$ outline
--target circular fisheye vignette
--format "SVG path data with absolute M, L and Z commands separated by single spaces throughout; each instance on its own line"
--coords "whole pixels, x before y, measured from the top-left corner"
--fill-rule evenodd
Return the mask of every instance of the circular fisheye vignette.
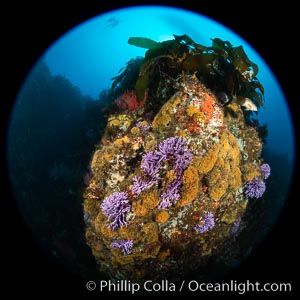
M 183 276 L 203 265 L 209 266 L 207 257 L 217 256 L 224 269 L 234 261 L 243 260 L 246 254 L 240 252 L 238 258 L 232 256 L 240 234 L 246 231 L 253 215 L 252 206 L 261 205 L 261 212 L 265 212 L 260 198 L 274 194 L 275 179 L 267 176 L 279 170 L 276 157 L 284 158 L 286 165 L 291 166 L 294 158 L 292 125 L 284 96 L 276 79 L 261 57 L 242 39 L 222 25 L 200 15 L 179 9 L 162 7 L 134 7 L 109 12 L 86 22 L 66 34 L 49 48 L 27 78 L 17 99 L 11 122 L 9 145 L 9 162 L 12 183 L 21 212 L 37 238 L 61 260 L 68 260 L 68 264 L 78 260 L 78 249 L 83 252 L 83 263 L 91 258 L 85 247 L 85 242 L 89 245 L 101 270 L 114 276 L 118 273 L 137 281 L 149 277 L 153 278 Z M 274 121 L 279 107 L 285 129 L 285 135 L 278 135 L 278 124 Z M 273 200 L 274 211 L 270 213 L 268 223 L 273 223 L 282 204 Z M 287 194 L 291 170 L 289 166 L 286 171 L 286 189 L 282 189 L 283 196 Z M 203 33 L 195 30 L 195 21 L 201 27 L 211 29 Z M 268 100 L 273 95 L 277 104 L 268 105 Z M 139 261 L 150 262 L 139 268 Z M 178 273 L 178 266 L 184 267 L 184 272 Z M 228 237 L 221 244 L 220 235 Z M 77 239 L 81 233 L 85 234 L 85 239 Z M 263 238 L 256 234 L 257 243 Z M 104 116 L 103 108 L 110 112 Z M 142 17 L 147 9 L 147 18 Z M 99 145 L 95 152 L 94 143 Z

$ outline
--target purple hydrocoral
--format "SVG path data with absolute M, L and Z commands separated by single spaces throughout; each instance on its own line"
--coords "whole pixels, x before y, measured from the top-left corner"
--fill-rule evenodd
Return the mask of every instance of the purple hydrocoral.
M 142 170 L 143 168 L 144 175 L 152 179 L 159 179 L 159 173 L 161 166 L 161 164 L 164 158 L 162 157 L 158 151 L 149 151 L 149 152 L 143 155 L 143 160 L 141 166 Z
M 126 216 L 127 212 L 129 212 L 131 208 L 131 205 L 129 204 L 128 195 L 126 192 L 115 192 L 105 199 L 101 205 L 102 212 L 107 216 L 110 221 L 113 221 L 108 225 L 113 229 L 111 230 L 115 230 L 119 227 L 121 227 L 124 225 L 128 225 L 127 221 L 126 220 Z
M 141 167 L 146 178 L 146 181 L 139 177 L 134 177 L 133 180 L 132 193 L 137 196 L 144 190 L 153 185 L 158 183 L 161 178 L 159 173 L 163 162 L 171 158 L 173 163 L 173 167 L 176 174 L 176 178 L 166 186 L 165 192 L 161 196 L 161 201 L 158 208 L 162 209 L 170 207 L 172 204 L 177 202 L 180 196 L 179 190 L 181 185 L 183 172 L 190 163 L 192 158 L 192 154 L 185 143 L 185 140 L 181 137 L 170 137 L 158 144 L 157 149 L 149 152 L 143 155 L 143 159 Z
M 269 164 L 265 163 L 261 165 L 260 168 L 261 173 L 263 178 L 266 179 L 270 176 L 271 172 L 271 169 Z
M 149 187 L 153 186 L 152 185 L 157 183 L 157 180 L 147 180 L 145 181 L 140 177 L 135 176 L 132 180 L 133 181 L 133 185 L 131 189 L 131 190 L 134 195 L 138 195 L 143 191 Z
M 180 197 L 179 189 L 181 184 L 182 178 L 183 177 L 178 178 L 177 176 L 177 178 L 167 185 L 166 188 L 165 192 L 161 195 L 161 201 L 158 207 L 160 209 L 164 209 L 170 207 L 172 204 L 177 202 Z
M 173 159 L 173 167 L 176 173 L 176 178 L 170 183 L 166 186 L 165 192 L 161 196 L 161 201 L 158 207 L 160 209 L 164 209 L 169 207 L 173 204 L 177 202 L 180 197 L 180 188 L 182 180 L 183 172 L 190 163 L 192 158 L 192 155 L 185 143 L 185 140 L 182 138 L 174 137 L 170 137 L 158 145 L 158 150 L 161 154 L 164 159 L 167 159 L 170 155 Z
M 147 125 L 143 125 L 141 121 L 137 123 L 136 122 L 136 127 L 140 128 L 143 132 L 147 132 L 148 131 L 150 127 Z
M 158 153 L 159 151 L 161 158 L 162 156 L 164 161 L 165 160 L 170 156 L 172 156 L 174 161 L 174 170 L 178 173 L 182 173 L 184 169 L 188 166 L 192 158 L 192 155 L 187 146 L 185 143 L 185 140 L 181 137 L 170 137 L 165 140 L 158 145 Z
M 141 167 L 143 170 L 144 174 L 152 179 L 159 179 L 159 173 L 161 166 L 162 162 L 166 160 L 170 157 L 172 157 L 174 162 L 174 170 L 180 173 L 188 166 L 192 158 L 192 155 L 187 146 L 184 139 L 181 137 L 170 137 L 158 144 L 157 150 L 153 151 L 150 151 L 143 156 L 143 161 Z
M 209 231 L 210 229 L 214 228 L 215 224 L 214 216 L 213 213 L 209 212 L 208 212 L 206 213 L 205 213 L 203 218 L 203 222 L 202 224 L 198 224 L 193 228 L 197 231 L 201 233 L 205 233 Z
M 266 189 L 266 186 L 264 182 L 260 179 L 256 177 L 253 180 L 246 182 L 245 186 L 245 194 L 247 197 L 259 199 L 263 195 Z
M 133 244 L 133 240 L 116 240 L 111 243 L 111 247 L 117 249 L 121 249 L 124 255 L 127 255 L 131 253 L 132 251 Z

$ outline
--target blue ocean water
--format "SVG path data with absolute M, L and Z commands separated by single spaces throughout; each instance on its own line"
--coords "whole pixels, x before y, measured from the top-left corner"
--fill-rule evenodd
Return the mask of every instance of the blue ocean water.
M 49 48 L 45 54 L 45 59 L 53 74 L 61 74 L 67 77 L 70 81 L 81 89 L 82 93 L 97 98 L 101 90 L 111 86 L 111 78 L 115 76 L 121 67 L 132 58 L 136 56 L 144 56 L 146 49 L 130 46 L 127 42 L 128 38 L 132 36 L 148 37 L 156 41 L 162 41 L 174 38 L 173 34 L 180 35 L 187 34 L 195 41 L 204 45 L 210 45 L 212 37 L 230 41 L 235 46 L 242 45 L 249 58 L 259 66 L 258 78 L 265 88 L 265 108 L 260 109 L 259 118 L 263 124 L 267 122 L 269 131 L 268 140 L 268 148 L 289 156 L 290 160 L 294 160 L 294 134 L 289 111 L 285 97 L 275 76 L 260 55 L 242 38 L 223 25 L 204 16 L 189 11 L 167 7 L 144 6 L 117 10 L 94 18 L 82 24 L 66 34 Z M 147 17 L 145 17 L 145 9 L 147 9 Z
M 268 125 L 268 136 L 264 153 L 273 170 L 272 177 L 273 182 L 268 189 L 269 197 L 277 196 L 278 200 L 274 200 L 270 210 L 274 221 L 285 200 L 291 175 L 295 155 L 293 126 L 284 94 L 275 76 L 260 55 L 242 38 L 221 24 L 196 13 L 168 7 L 142 6 L 113 11 L 87 21 L 64 35 L 47 50 L 28 75 L 19 93 L 11 119 L 8 146 L 8 158 L 12 185 L 17 202 L 25 220 L 42 243 L 62 261 L 67 257 L 78 260 L 88 257 L 83 254 L 86 250 L 74 243 L 78 236 L 85 236 L 79 226 L 84 227 L 81 204 L 82 200 L 78 195 L 78 187 L 82 187 L 88 171 L 87 167 L 95 145 L 101 137 L 106 121 L 103 109 L 105 103 L 96 103 L 98 98 L 105 99 L 105 90 L 111 86 L 111 80 L 128 61 L 137 56 L 144 56 L 146 50 L 127 44 L 128 37 L 135 36 L 147 37 L 157 41 L 172 39 L 174 34 L 179 35 L 187 34 L 199 44 L 210 45 L 211 39 L 216 37 L 229 41 L 235 46 L 242 45 L 250 59 L 259 66 L 258 78 L 265 88 L 265 107 L 260 109 L 258 115 L 260 122 Z M 281 193 L 279 196 L 274 187 L 281 183 Z M 74 231 L 74 224 L 80 224 Z

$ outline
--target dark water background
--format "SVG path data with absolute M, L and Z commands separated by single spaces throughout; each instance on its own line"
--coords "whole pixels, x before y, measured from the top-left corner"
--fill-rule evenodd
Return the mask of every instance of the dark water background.
M 105 114 L 102 109 L 107 99 L 105 93 L 96 99 L 85 96 L 65 77 L 52 75 L 44 62 L 31 74 L 31 80 L 23 91 L 18 105 L 23 105 L 23 114 L 16 117 L 17 127 L 12 123 L 11 128 L 10 161 L 12 161 L 15 186 L 12 194 L 8 193 L 5 198 L 12 202 L 6 214 L 11 216 L 6 223 L 8 237 L 5 241 L 12 262 L 10 270 L 25 291 L 34 291 L 43 286 L 45 291 L 60 289 L 70 294 L 75 290 L 84 291 L 82 280 L 68 270 L 82 274 L 85 281 L 89 277 L 97 278 L 93 258 L 84 242 L 84 227 L 82 212 L 82 199 L 78 196 L 84 187 L 83 179 L 94 145 L 98 140 L 105 125 Z M 268 187 L 263 204 L 266 222 L 264 228 L 248 229 L 260 231 L 262 236 L 268 231 L 269 225 L 276 219 L 277 211 L 282 209 L 282 214 L 261 248 L 250 257 L 243 266 L 232 275 L 239 278 L 268 281 L 281 279 L 286 281 L 294 279 L 288 272 L 295 259 L 292 243 L 294 237 L 295 221 L 292 208 L 295 188 L 288 194 L 291 172 L 295 163 L 291 162 L 288 153 L 282 153 L 276 149 L 266 149 L 263 156 L 272 167 L 272 175 L 268 181 Z M 17 75 L 11 81 L 12 87 L 10 92 L 11 100 L 15 97 L 21 82 L 33 61 L 40 53 L 34 49 L 32 56 L 26 57 L 26 51 L 30 53 L 32 47 L 21 53 L 16 51 L 17 45 L 13 43 L 17 57 L 11 64 L 11 73 Z M 279 78 L 290 102 L 293 97 L 291 84 L 286 84 L 285 74 Z M 27 35 L 27 42 L 24 38 L 18 39 L 24 44 L 29 41 L 32 46 L 36 43 L 34 33 Z M 278 61 L 270 59 L 278 69 L 287 74 L 288 73 Z M 246 28 L 246 32 L 264 30 L 260 27 Z M 269 45 L 273 40 L 260 33 L 261 40 L 266 38 Z M 26 279 L 29 269 L 34 272 L 32 279 Z M 14 203 L 13 193 L 17 193 L 19 199 Z M 257 211 L 262 212 L 261 207 L 256 207 Z M 292 114 L 295 115 L 296 111 L 292 109 Z M 49 251 L 44 253 L 43 247 Z M 24 218 L 31 221 L 23 222 Z M 80 287 L 74 283 L 80 282 Z M 51 33 L 47 38 L 51 40 Z M 294 107 L 292 102 L 289 107 Z M 22 217 L 17 208 L 22 212 Z M 38 236 L 38 242 L 34 237 Z M 68 268 L 62 267 L 66 264 Z M 32 230 L 35 235 L 31 235 Z

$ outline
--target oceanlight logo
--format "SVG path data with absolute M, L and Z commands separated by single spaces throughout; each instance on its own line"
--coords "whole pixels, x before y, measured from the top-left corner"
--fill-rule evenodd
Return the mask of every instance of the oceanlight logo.
M 291 283 L 268 283 L 262 284 L 258 282 L 253 283 L 248 280 L 245 282 L 238 282 L 235 280 L 231 280 L 228 284 L 227 282 L 223 283 L 200 283 L 195 280 L 188 281 L 188 290 L 194 292 L 198 291 L 203 292 L 236 292 L 239 294 L 243 294 L 247 292 L 291 292 L 292 288 Z

